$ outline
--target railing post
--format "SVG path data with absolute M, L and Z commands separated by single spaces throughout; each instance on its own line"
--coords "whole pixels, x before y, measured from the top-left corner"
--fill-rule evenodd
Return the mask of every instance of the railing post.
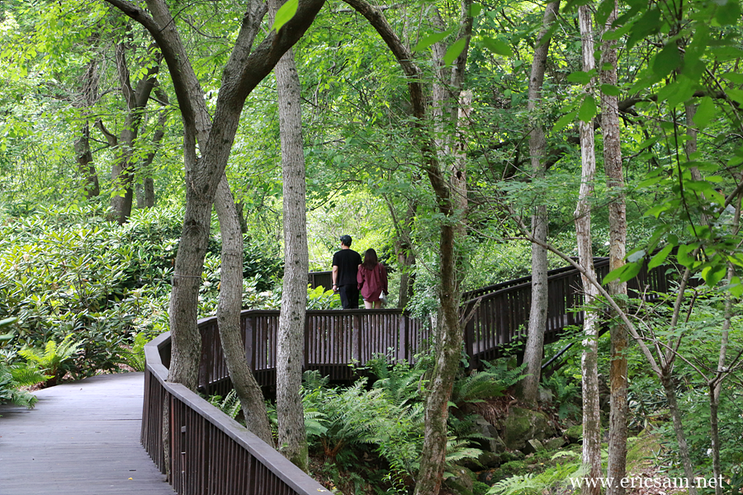
M 361 316 L 355 314 L 350 317 L 352 318 L 351 323 L 353 335 L 353 339 L 356 341 L 352 344 L 352 348 L 356 355 L 352 358 L 360 363 L 361 363 L 361 349 L 362 345 L 361 330 Z
M 254 364 L 254 354 L 255 350 L 254 335 L 254 317 L 248 313 L 243 321 L 245 322 L 244 329 L 244 341 L 246 357 L 249 366 L 252 371 L 255 371 Z
M 474 305 L 470 304 L 466 304 L 463 316 L 465 319 L 470 318 L 465 320 L 464 337 L 464 345 L 465 351 L 470 360 L 470 368 L 476 367 L 478 366 L 477 359 L 474 355 L 474 341 L 475 337 L 474 332 L 476 314 L 469 315 Z M 477 312 L 477 309 L 473 310 Z

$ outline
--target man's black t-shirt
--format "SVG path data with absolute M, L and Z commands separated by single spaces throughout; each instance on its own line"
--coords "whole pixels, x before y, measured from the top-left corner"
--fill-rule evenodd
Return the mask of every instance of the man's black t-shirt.
M 356 281 L 358 266 L 362 263 L 361 256 L 356 251 L 349 249 L 343 249 L 336 252 L 333 257 L 332 266 L 338 266 L 338 276 L 336 282 L 338 286 L 349 285 L 357 286 L 357 279 Z

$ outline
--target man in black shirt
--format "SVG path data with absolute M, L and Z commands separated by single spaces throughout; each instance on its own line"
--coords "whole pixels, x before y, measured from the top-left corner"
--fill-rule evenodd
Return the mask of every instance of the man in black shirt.
M 358 309 L 359 292 L 357 284 L 357 276 L 358 266 L 362 263 L 361 256 L 355 251 L 350 249 L 352 238 L 348 235 L 344 235 L 340 237 L 341 245 L 341 250 L 336 252 L 333 257 L 332 268 L 333 291 L 340 294 L 343 309 Z

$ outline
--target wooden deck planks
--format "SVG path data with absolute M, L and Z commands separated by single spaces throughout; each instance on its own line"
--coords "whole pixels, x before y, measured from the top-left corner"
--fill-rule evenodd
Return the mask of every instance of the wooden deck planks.
M 140 444 L 139 440 L 143 398 L 143 372 L 93 377 L 79 382 L 64 384 L 36 392 L 39 401 L 33 410 L 7 405 L 0 406 L 0 495 L 141 495 L 174 495 L 173 491 Z

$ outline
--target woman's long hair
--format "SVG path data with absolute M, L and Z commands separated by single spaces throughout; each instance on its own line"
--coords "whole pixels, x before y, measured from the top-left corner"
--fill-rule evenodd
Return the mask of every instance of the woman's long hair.
M 365 251 L 364 256 L 364 260 L 362 265 L 365 269 L 370 270 L 374 269 L 374 268 L 378 263 L 378 259 L 377 254 L 375 250 L 370 248 Z

